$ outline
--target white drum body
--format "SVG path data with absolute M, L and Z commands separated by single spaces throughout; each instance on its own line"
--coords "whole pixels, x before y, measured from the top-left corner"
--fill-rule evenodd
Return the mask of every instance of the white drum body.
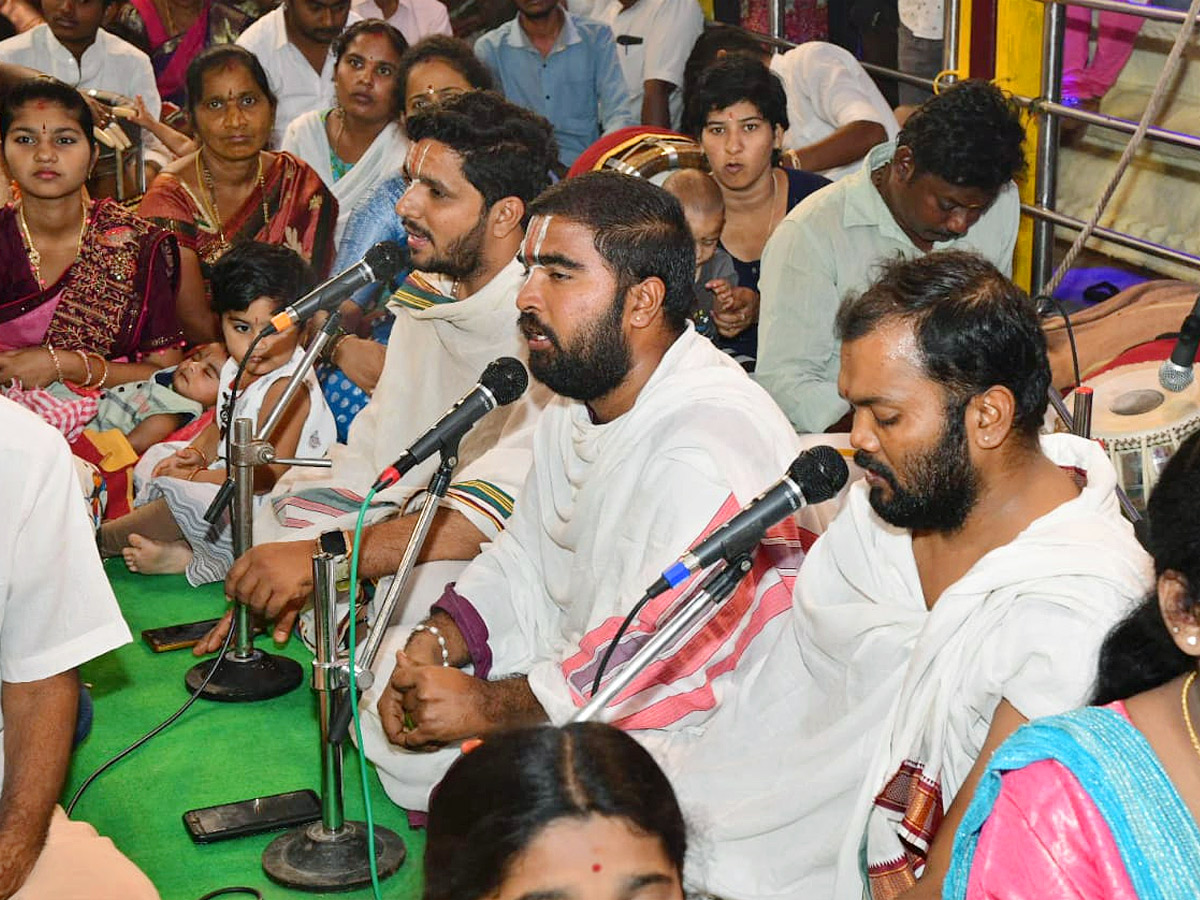
M 1193 381 L 1184 391 L 1173 393 L 1161 387 L 1158 380 L 1159 360 L 1116 367 L 1085 381 L 1084 385 L 1093 389 L 1092 437 L 1102 441 L 1116 470 L 1119 483 L 1136 507 L 1142 509 L 1165 464 L 1184 440 L 1200 428 L 1200 382 Z M 1067 401 L 1068 409 L 1072 408 L 1074 391 Z

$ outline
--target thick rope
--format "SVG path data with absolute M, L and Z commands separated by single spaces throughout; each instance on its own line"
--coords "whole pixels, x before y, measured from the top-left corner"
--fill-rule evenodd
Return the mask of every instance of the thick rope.
M 1112 176 L 1100 198 L 1091 217 L 1077 237 L 1053 275 L 1039 293 L 1045 296 L 1051 296 L 1075 262 L 1098 223 L 1134 155 L 1139 148 L 1149 128 L 1158 115 L 1165 100 L 1167 88 L 1175 74 L 1184 48 L 1192 32 L 1200 7 L 1200 0 L 1192 0 L 1182 24 L 1142 116 L 1134 133 L 1127 144 Z

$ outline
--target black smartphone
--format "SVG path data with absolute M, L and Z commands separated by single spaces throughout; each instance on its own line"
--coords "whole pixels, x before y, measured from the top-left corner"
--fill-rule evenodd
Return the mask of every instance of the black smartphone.
M 197 843 L 207 843 L 281 829 L 314 821 L 321 817 L 321 805 L 316 793 L 310 789 L 290 792 L 191 810 L 183 813 L 182 820 L 192 840 Z
M 198 643 L 220 620 L 214 618 L 195 622 L 185 623 L 144 630 L 141 633 L 142 638 L 155 653 L 191 647 Z

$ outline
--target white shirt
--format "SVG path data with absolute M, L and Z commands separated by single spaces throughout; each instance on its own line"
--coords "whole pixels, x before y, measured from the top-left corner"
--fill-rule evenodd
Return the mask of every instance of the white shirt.
M 628 9 L 623 9 L 619 0 L 608 0 L 606 5 L 597 3 L 593 10 L 594 18 L 610 26 L 617 44 L 617 55 L 631 95 L 631 104 L 635 119 L 640 122 L 645 81 L 660 80 L 675 85 L 669 99 L 671 128 L 679 129 L 682 117 L 682 91 L 684 66 L 695 42 L 702 32 L 704 25 L 703 14 L 696 0 L 638 0 Z
M 95 40 L 84 52 L 79 60 L 54 36 L 48 24 L 42 23 L 30 30 L 0 42 L 0 62 L 24 66 L 52 76 L 81 91 L 92 89 L 110 91 L 131 98 L 141 95 L 149 114 L 157 119 L 161 112 L 161 102 L 152 65 L 148 56 L 132 44 L 102 29 L 97 32 Z M 144 130 L 143 137 L 147 159 L 164 165 L 173 158 L 153 135 Z
M 887 140 L 893 140 L 900 128 L 891 108 L 867 73 L 849 51 L 830 43 L 811 41 L 771 58 L 770 69 L 781 79 L 786 92 L 789 127 L 784 136 L 784 149 L 801 149 L 822 140 L 840 128 L 857 121 L 877 122 L 885 129 Z M 859 160 L 818 173 L 834 180 L 859 169 Z
M 383 19 L 398 29 L 410 46 L 427 36 L 436 34 L 453 35 L 447 8 L 440 0 L 400 0 L 394 13 L 389 17 L 384 16 L 382 10 L 374 0 L 355 0 L 351 9 L 363 19 Z
M 284 16 L 284 6 L 281 5 L 259 19 L 245 30 L 237 40 L 237 44 L 255 53 L 267 74 L 270 85 L 278 100 L 271 140 L 272 148 L 280 147 L 283 135 L 290 122 L 306 111 L 332 108 L 336 103 L 333 77 L 335 61 L 331 50 L 327 55 L 321 73 L 316 72 L 301 51 L 288 39 Z M 347 26 L 362 19 L 352 8 L 346 22 Z
M 0 397 L 0 499 L 6 514 L 0 517 L 0 677 L 6 682 L 32 682 L 58 675 L 130 641 L 130 636 L 100 561 L 91 524 L 68 448 L 61 435 L 37 416 Z

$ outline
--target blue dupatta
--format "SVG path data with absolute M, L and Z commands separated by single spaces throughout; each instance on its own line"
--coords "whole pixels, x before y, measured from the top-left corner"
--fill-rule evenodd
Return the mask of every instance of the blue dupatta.
M 1200 829 L 1142 734 L 1120 714 L 1110 709 L 1092 707 L 1032 721 L 1016 731 L 993 755 L 955 836 L 950 870 L 943 884 L 943 900 L 962 900 L 966 897 L 971 867 L 981 830 L 999 795 L 1002 774 L 1050 758 L 1072 772 L 1095 804 L 1109 828 L 1139 900 L 1195 900 L 1200 868 Z

